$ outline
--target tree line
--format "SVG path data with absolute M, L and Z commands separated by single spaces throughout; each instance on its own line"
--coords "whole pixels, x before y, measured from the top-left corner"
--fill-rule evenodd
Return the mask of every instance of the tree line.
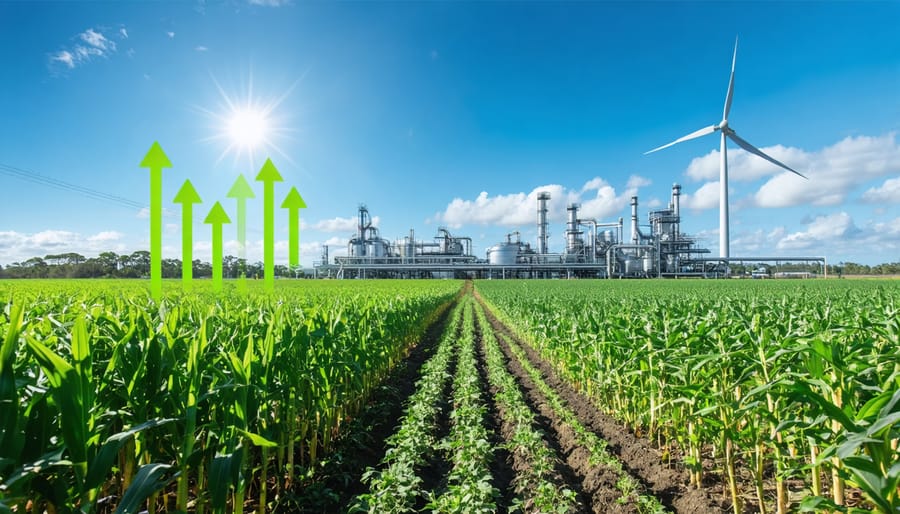
M 111 250 L 89 258 L 77 253 L 49 254 L 43 257 L 33 257 L 21 262 L 14 262 L 6 266 L 0 266 L 0 278 L 135 278 L 150 277 L 150 251 L 137 251 L 130 254 L 117 254 Z M 262 278 L 264 271 L 263 262 L 250 263 L 243 259 L 229 255 L 223 258 L 223 277 L 228 278 L 238 278 L 242 273 L 249 278 Z M 162 278 L 182 278 L 182 261 L 178 259 L 162 259 Z M 197 259 L 192 261 L 193 278 L 208 278 L 212 276 L 212 264 Z M 276 276 L 285 277 L 295 277 L 302 273 L 292 271 L 288 266 L 275 264 L 274 271 Z
M 150 267 L 150 251 L 140 251 L 119 255 L 111 250 L 90 258 L 77 253 L 49 254 L 43 257 L 33 257 L 21 262 L 14 262 L 5 267 L 0 266 L 0 278 L 134 278 L 149 277 Z M 828 274 L 832 276 L 851 275 L 900 275 L 900 262 L 878 264 L 873 266 L 851 262 L 828 265 Z M 223 258 L 223 277 L 228 278 L 238 278 L 243 270 L 246 278 L 263 277 L 263 262 L 252 262 L 229 255 Z M 162 278 L 181 278 L 182 264 L 181 259 L 162 259 Z M 813 273 L 822 272 L 819 264 L 782 264 L 777 267 L 777 271 L 807 271 Z M 192 264 L 194 278 L 207 278 L 212 276 L 212 265 L 195 259 Z M 281 277 L 298 277 L 302 272 L 295 273 L 286 265 L 275 265 L 275 275 Z M 730 267 L 733 274 L 749 274 L 756 266 L 734 264 Z

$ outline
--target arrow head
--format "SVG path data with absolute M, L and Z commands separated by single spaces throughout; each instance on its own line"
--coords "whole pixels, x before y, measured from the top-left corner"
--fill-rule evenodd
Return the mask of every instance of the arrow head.
M 292 187 L 290 191 L 281 206 L 282 208 L 293 209 L 306 208 L 307 206 L 303 199 L 295 187 Z
M 201 203 L 203 202 L 189 179 L 185 181 L 173 201 L 173 203 L 191 204 L 196 203 Z
M 255 195 L 251 187 L 242 174 L 240 174 L 237 178 L 227 194 L 227 197 L 239 199 L 244 198 L 255 198 Z
M 171 163 L 159 144 L 158 142 L 154 142 L 142 161 L 139 166 L 154 169 L 160 169 L 166 167 L 172 167 Z
M 224 209 L 221 205 L 220 202 L 216 202 L 205 219 L 203 223 L 210 224 L 224 224 L 231 223 L 231 221 Z
M 255 179 L 256 181 L 271 182 L 278 182 L 283 181 L 283 179 L 274 165 L 268 157 L 256 178 Z

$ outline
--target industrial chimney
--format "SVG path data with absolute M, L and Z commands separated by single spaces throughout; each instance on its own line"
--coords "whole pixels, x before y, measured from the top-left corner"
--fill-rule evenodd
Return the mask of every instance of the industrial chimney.
M 540 192 L 537 197 L 538 201 L 537 219 L 538 241 L 538 254 L 548 254 L 548 240 L 549 236 L 547 214 L 547 202 L 550 198 L 550 192 Z
M 638 216 L 637 212 L 638 206 L 638 196 L 632 196 L 630 206 L 631 204 L 631 234 L 632 244 L 640 244 L 638 221 Z

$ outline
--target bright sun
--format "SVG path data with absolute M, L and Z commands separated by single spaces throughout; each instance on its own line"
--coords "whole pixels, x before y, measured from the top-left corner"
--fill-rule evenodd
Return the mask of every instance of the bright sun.
M 296 83 L 281 96 L 271 100 L 265 100 L 253 95 L 253 81 L 251 77 L 247 88 L 240 95 L 229 95 L 213 77 L 213 80 L 221 96 L 221 103 L 217 112 L 201 108 L 199 110 L 210 117 L 213 123 L 213 135 L 204 140 L 220 141 L 226 145 L 217 162 L 231 154 L 236 165 L 245 159 L 247 164 L 253 169 L 267 157 L 274 157 L 273 153 L 279 154 L 283 159 L 292 162 L 289 156 L 275 143 L 289 132 L 280 118 L 276 117 L 274 111 L 289 95 Z
M 242 108 L 232 112 L 228 124 L 227 131 L 232 143 L 243 149 L 250 151 L 258 148 L 267 141 L 268 121 L 264 112 L 251 108 Z

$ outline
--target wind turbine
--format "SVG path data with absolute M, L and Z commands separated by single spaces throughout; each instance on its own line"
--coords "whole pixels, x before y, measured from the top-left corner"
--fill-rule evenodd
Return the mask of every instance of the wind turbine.
M 732 102 L 734 86 L 734 74 L 736 58 L 737 44 L 736 38 L 731 73 L 721 122 L 701 129 L 645 153 L 646 154 L 652 153 L 685 141 L 701 137 L 719 131 L 721 132 L 720 141 L 720 244 L 720 257 L 729 258 L 729 216 L 728 193 L 728 177 L 726 143 L 728 137 L 743 149 L 764 159 L 805 179 L 807 177 L 763 152 L 740 137 L 736 133 L 729 125 L 728 118 Z

